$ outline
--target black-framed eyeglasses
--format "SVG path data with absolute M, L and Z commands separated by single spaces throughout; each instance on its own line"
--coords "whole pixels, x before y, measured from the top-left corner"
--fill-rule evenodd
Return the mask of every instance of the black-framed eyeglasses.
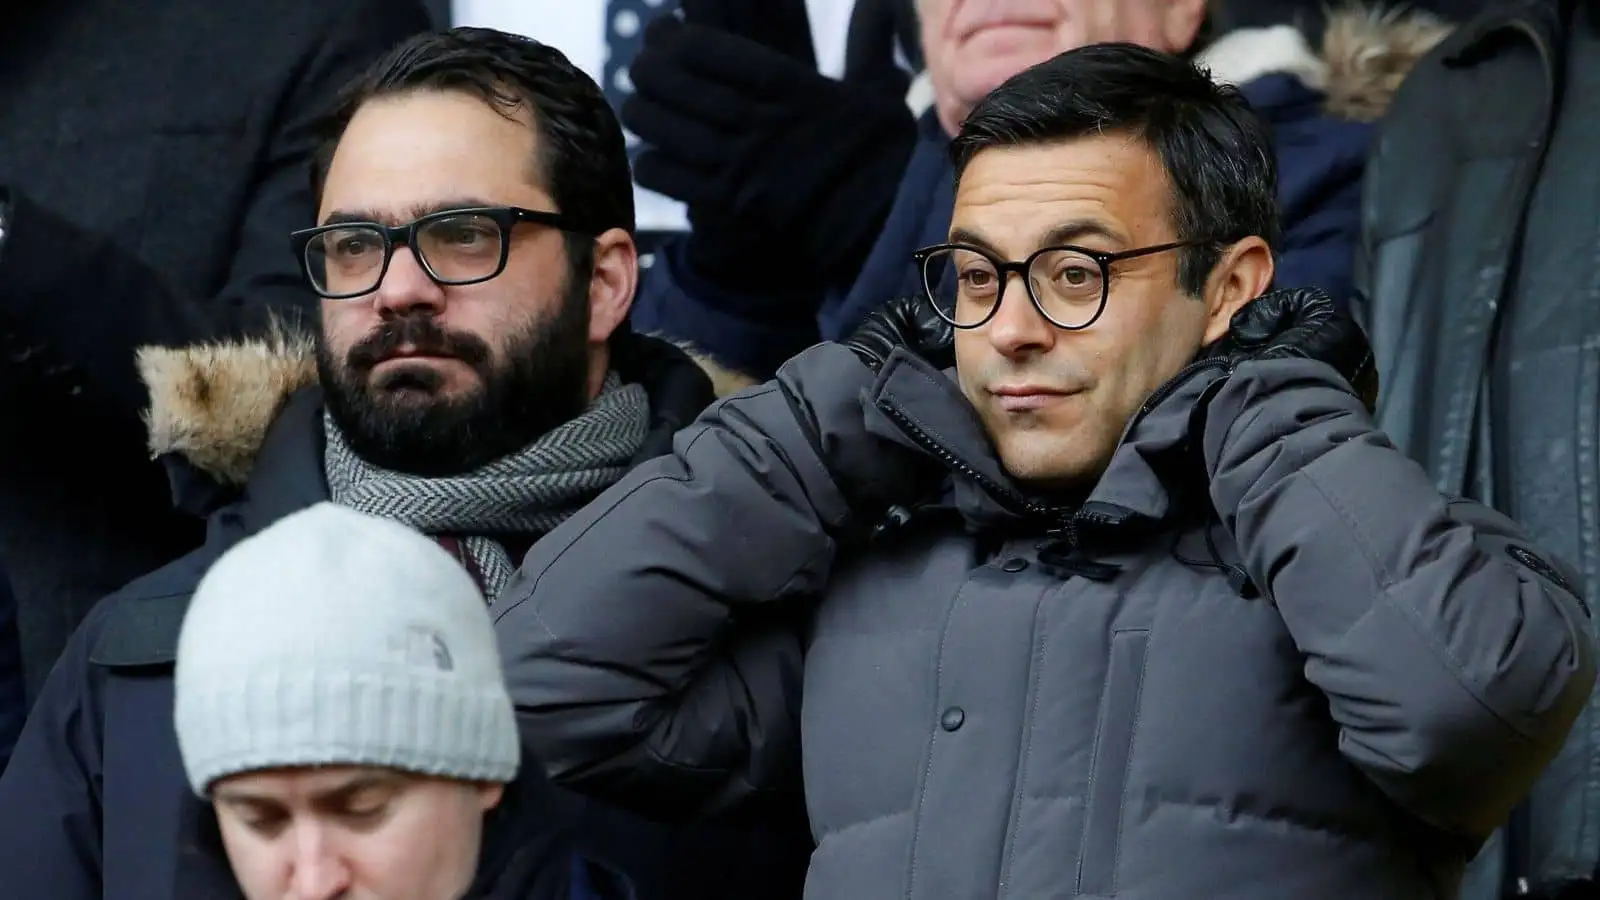
M 1089 327 L 1103 314 L 1109 291 L 1111 264 L 1121 261 L 1213 242 L 1209 241 L 1180 241 L 1110 253 L 1069 245 L 1050 246 L 1038 249 L 1021 261 L 1007 261 L 982 248 L 968 244 L 940 244 L 914 251 L 913 258 L 920 266 L 926 297 L 943 320 L 958 329 L 980 328 L 997 314 L 1012 272 L 1022 277 L 1032 304 L 1045 319 L 1063 330 L 1081 330 Z
M 492 280 L 505 270 L 511 245 L 508 236 L 517 222 L 528 222 L 578 234 L 595 234 L 564 214 L 506 206 L 451 209 L 431 213 L 406 224 L 387 226 L 377 222 L 341 222 L 295 231 L 289 237 L 310 286 L 326 299 L 351 299 L 376 291 L 385 276 L 397 244 L 410 247 L 428 276 L 438 284 L 456 286 Z

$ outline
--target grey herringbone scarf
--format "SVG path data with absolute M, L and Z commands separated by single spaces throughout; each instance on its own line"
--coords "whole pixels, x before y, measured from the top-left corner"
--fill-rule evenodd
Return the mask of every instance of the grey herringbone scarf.
M 358 511 L 399 521 L 427 534 L 462 534 L 462 546 L 481 575 L 491 602 L 509 584 L 516 568 L 503 546 L 484 534 L 543 535 L 625 475 L 646 437 L 649 419 L 648 397 L 642 385 L 624 385 L 616 373 L 609 373 L 598 398 L 580 416 L 550 431 L 525 449 L 466 474 L 439 478 L 426 478 L 380 469 L 352 453 L 337 426 L 325 415 L 326 442 L 325 471 L 333 501 Z

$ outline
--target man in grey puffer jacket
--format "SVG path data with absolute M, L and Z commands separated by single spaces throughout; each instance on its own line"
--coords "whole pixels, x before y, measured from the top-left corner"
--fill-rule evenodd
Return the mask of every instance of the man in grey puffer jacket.
M 1128 900 L 1392 900 L 1454 896 L 1464 865 L 1555 754 L 1595 680 L 1594 657 L 1572 573 L 1531 547 L 1511 521 L 1479 505 L 1447 498 L 1371 424 L 1372 356 L 1358 327 L 1320 291 L 1269 293 L 1277 226 L 1272 155 L 1261 125 L 1237 96 L 1180 60 L 1123 44 L 1069 51 L 1006 82 L 971 114 L 953 148 L 959 180 L 950 244 L 922 251 L 930 291 L 915 305 L 893 304 L 845 346 L 822 344 L 789 362 L 775 381 L 722 401 L 676 438 L 675 453 L 638 469 L 535 547 L 494 611 L 510 687 L 530 741 L 556 778 L 660 817 L 687 818 L 749 808 L 803 789 L 816 839 L 806 893 L 816 900 L 1114 896 Z

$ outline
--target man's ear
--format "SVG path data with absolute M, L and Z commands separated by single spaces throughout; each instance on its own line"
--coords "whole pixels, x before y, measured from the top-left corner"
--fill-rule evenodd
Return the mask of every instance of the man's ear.
M 1264 240 L 1253 235 L 1226 247 L 1207 281 L 1204 297 L 1208 309 L 1206 330 L 1202 344 L 1209 346 L 1227 333 L 1233 314 L 1267 290 L 1273 279 L 1275 268 L 1272 252 Z
M 494 809 L 503 800 L 505 785 L 498 783 L 487 782 L 478 784 L 476 792 L 479 805 L 484 812 Z
M 638 280 L 638 257 L 637 248 L 631 235 L 621 228 L 613 228 L 601 234 L 594 240 L 594 261 L 589 291 L 590 317 L 589 340 L 592 345 L 604 344 L 627 316 L 634 298 Z

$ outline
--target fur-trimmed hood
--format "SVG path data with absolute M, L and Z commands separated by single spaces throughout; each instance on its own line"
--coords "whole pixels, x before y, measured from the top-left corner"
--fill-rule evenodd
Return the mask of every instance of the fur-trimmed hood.
M 203 344 L 182 348 L 145 347 L 139 350 L 136 364 L 151 397 L 146 417 L 149 450 L 154 458 L 174 454 L 184 457 L 190 465 L 225 485 L 240 486 L 246 482 L 266 433 L 289 397 L 296 391 L 317 384 L 314 339 L 304 333 L 277 326 L 266 337 L 238 343 Z
M 1288 24 L 1267 27 L 1238 29 L 1221 35 L 1196 58 L 1218 80 L 1240 85 L 1269 74 L 1291 74 L 1326 96 L 1325 109 L 1331 116 L 1352 121 L 1369 122 L 1380 119 L 1405 77 L 1419 60 L 1450 33 L 1451 24 L 1426 11 L 1350 3 L 1329 13 L 1319 49 L 1314 49 L 1302 30 Z

